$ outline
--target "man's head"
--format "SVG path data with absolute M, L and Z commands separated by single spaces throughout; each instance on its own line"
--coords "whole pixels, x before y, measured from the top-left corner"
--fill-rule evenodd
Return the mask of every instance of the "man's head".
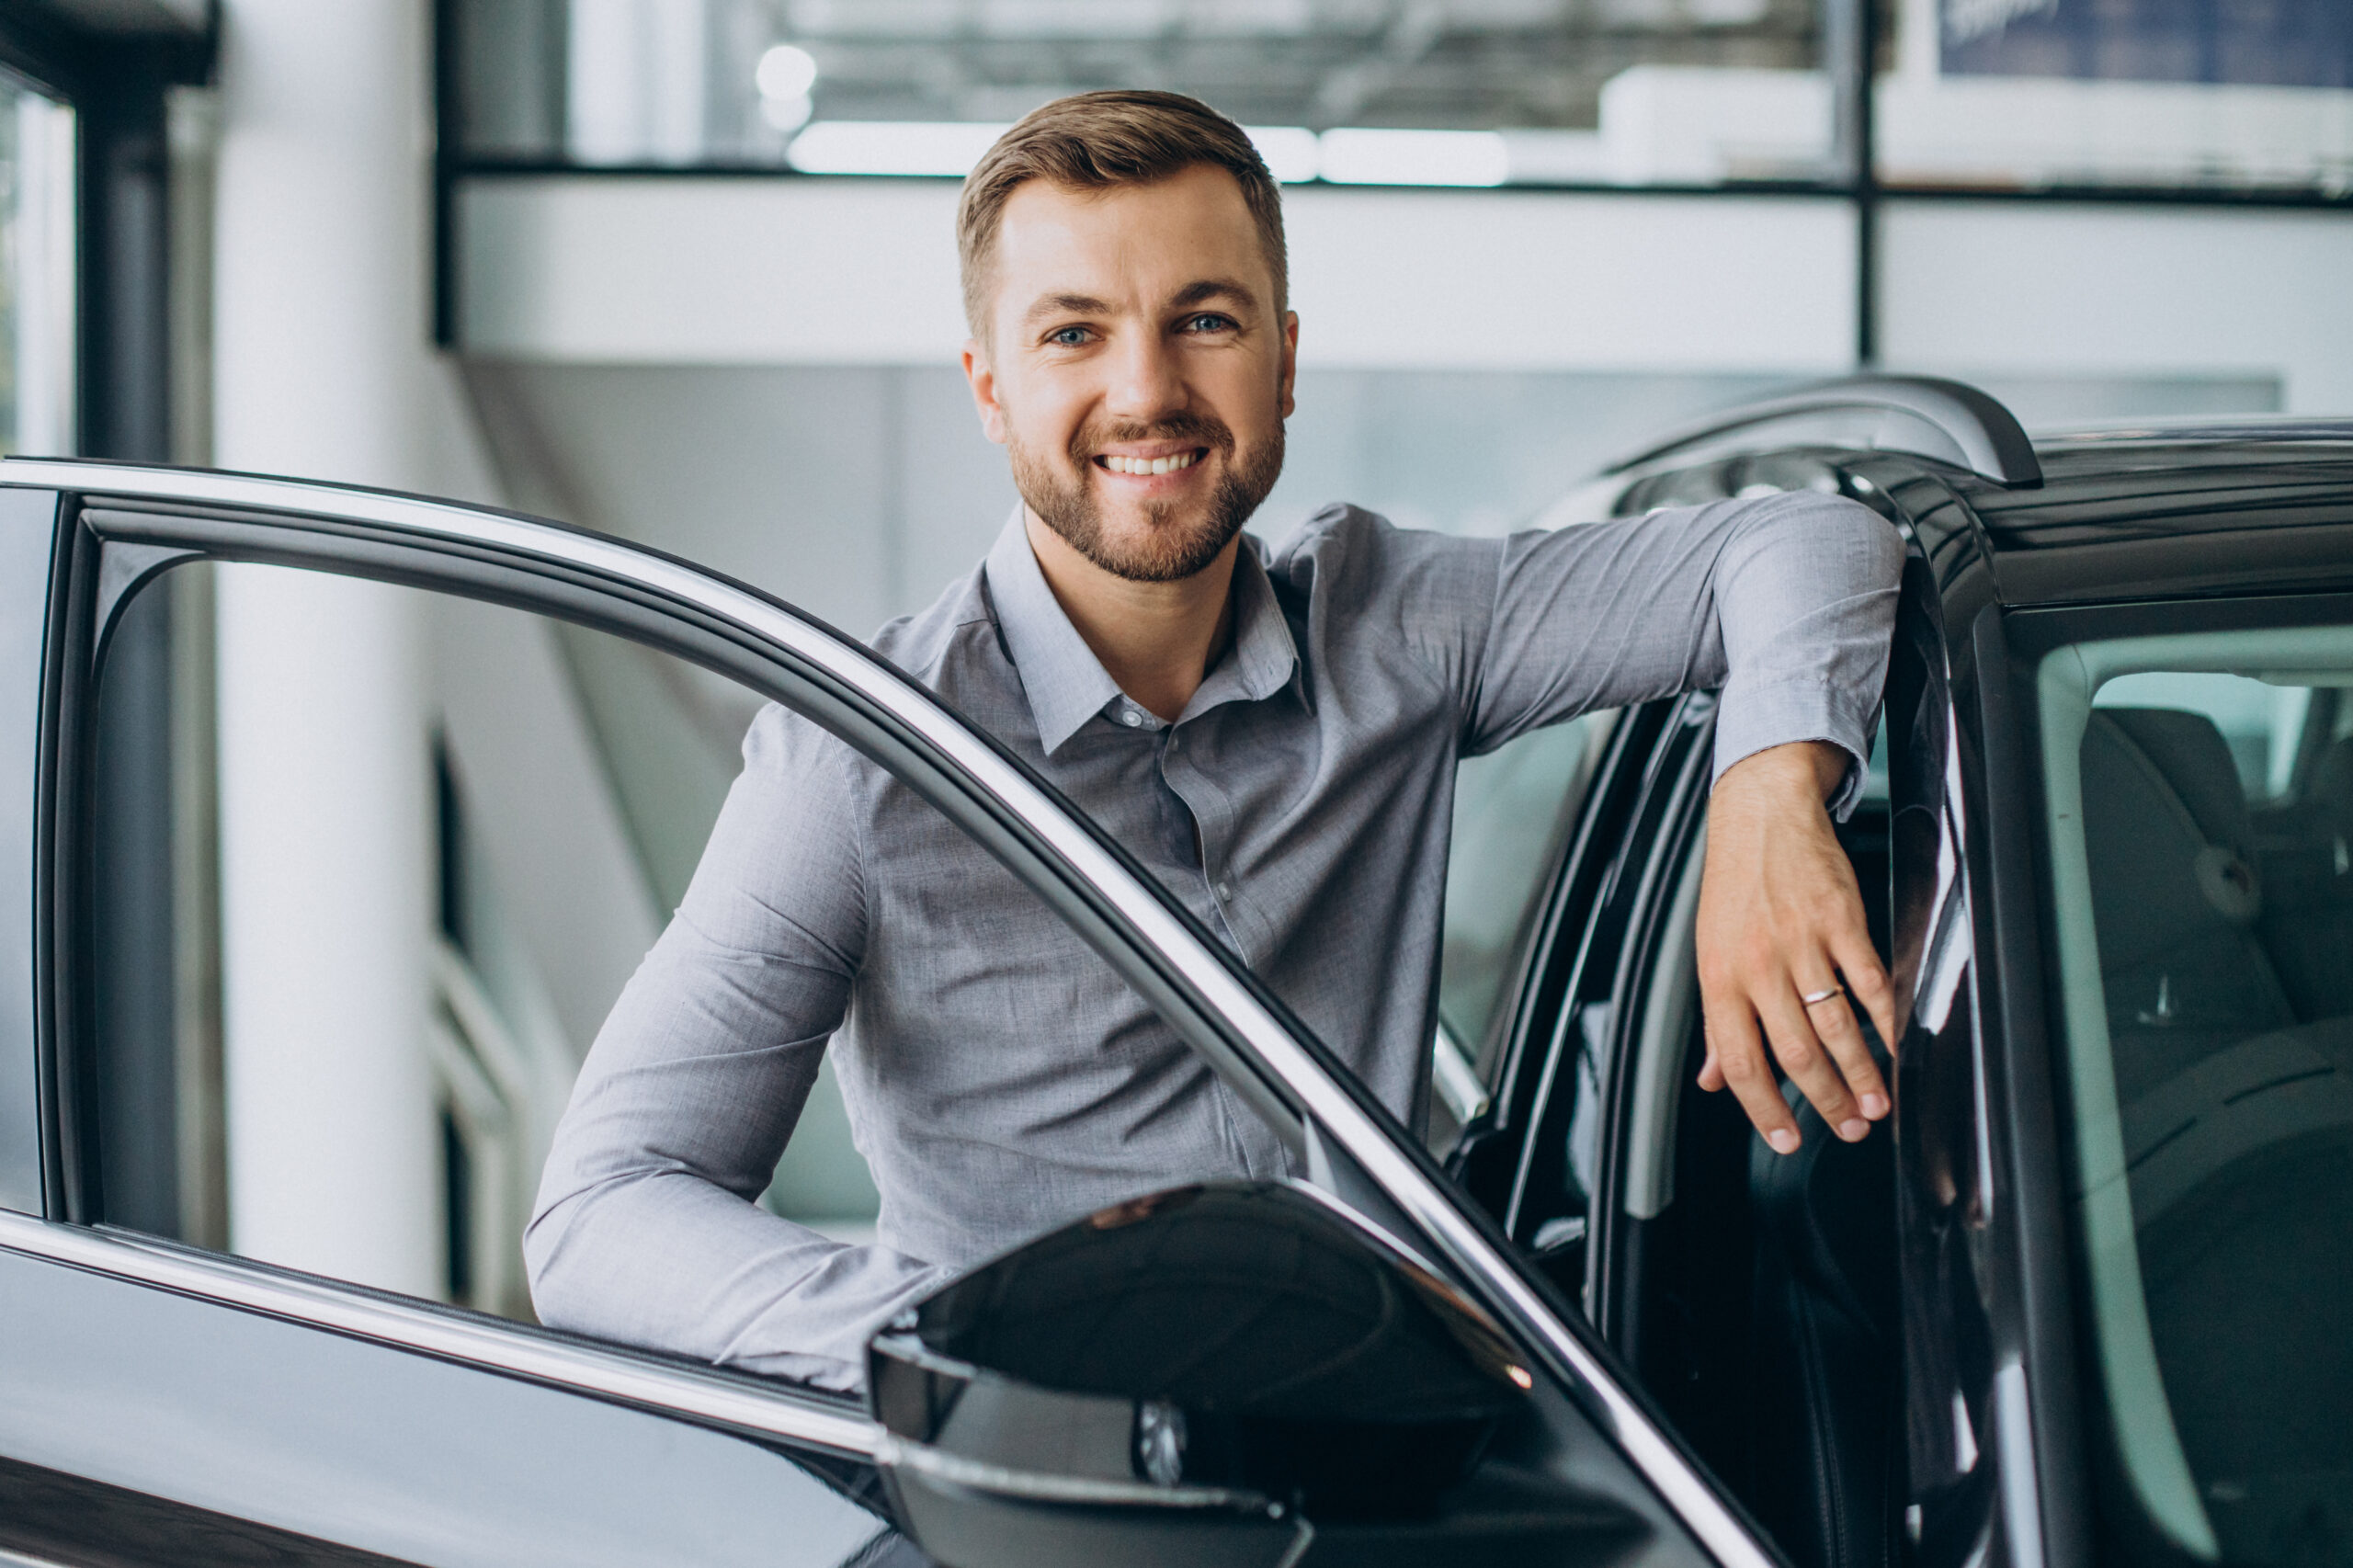
M 963 359 L 988 436 L 1007 446 L 1017 487 L 1032 513 L 1097 566 L 1132 581 L 1169 581 L 1191 575 L 1218 558 L 1279 477 L 1295 363 L 1296 321 L 1285 309 L 1286 273 L 1277 187 L 1244 131 L 1198 101 L 1166 93 L 1118 90 L 1063 98 L 1025 118 L 992 148 L 967 179 L 959 211 L 960 260 L 972 336 Z

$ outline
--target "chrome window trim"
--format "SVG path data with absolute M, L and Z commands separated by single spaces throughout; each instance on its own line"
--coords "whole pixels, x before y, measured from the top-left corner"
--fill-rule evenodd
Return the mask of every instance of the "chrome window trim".
M 613 540 L 453 503 L 298 480 L 13 457 L 0 462 L 0 483 L 74 493 L 89 501 L 108 496 L 240 508 L 372 524 L 431 540 L 483 545 L 639 585 L 727 621 L 804 660 L 881 708 L 935 746 L 974 785 L 1024 822 L 1220 1015 L 1300 1108 L 1339 1143 L 1465 1276 L 1478 1279 L 1531 1336 L 1554 1372 L 1583 1395 L 1584 1407 L 1723 1568 L 1777 1568 L 1770 1557 L 1670 1438 L 1469 1221 L 1339 1085 L 1327 1078 L 1306 1050 L 1145 885 L 942 703 L 861 646 L 745 590 Z
M 81 1227 L 0 1210 L 0 1250 L 347 1335 L 381 1345 L 766 1437 L 785 1438 L 871 1460 L 881 1430 L 862 1415 L 828 1408 L 783 1388 L 761 1389 L 722 1373 L 666 1366 L 620 1351 L 522 1331 L 516 1325 L 366 1292 L 338 1282 L 300 1276 L 115 1232 Z

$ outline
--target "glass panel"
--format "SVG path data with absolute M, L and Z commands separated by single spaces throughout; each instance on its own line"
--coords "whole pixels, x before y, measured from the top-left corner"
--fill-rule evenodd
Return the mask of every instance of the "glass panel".
M 2353 187 L 2353 10 L 2337 0 L 2188 0 L 2120 5 L 2103 0 L 1902 0 L 1895 73 L 1881 79 L 1876 103 L 1881 178 L 1897 184 L 1997 189 L 2060 186 L 2113 186 L 2345 192 Z
M 1524 735 L 1489 756 L 1467 758 L 1459 766 L 1446 894 L 1439 1008 L 1441 1025 L 1465 1051 L 1476 1053 L 1484 1045 L 1540 893 L 1561 853 L 1614 715 L 1597 713 Z
M 73 110 L 0 72 L 0 454 L 68 455 L 74 450 L 75 279 L 75 132 Z
M 1152 85 L 1196 95 L 1253 128 L 1278 178 L 1361 184 L 1702 184 L 1824 177 L 1830 154 L 1831 117 L 1819 0 L 1632 0 L 1598 7 L 1511 0 L 1399 6 L 1370 0 L 460 0 L 461 115 L 468 154 L 583 164 L 791 165 L 808 172 L 961 176 L 1004 126 L 1052 97 L 1092 88 Z
M 2149 1520 L 2193 1554 L 2235 1562 L 2337 1561 L 2353 1525 L 2353 1444 L 2343 1419 L 2353 1395 L 2353 626 L 2164 636 L 2079 645 L 2050 655 L 2040 675 L 2052 855 L 2094 1333 L 2122 1464 Z
M 730 680 L 642 645 L 533 614 L 315 572 L 241 564 L 180 568 L 155 580 L 126 605 L 100 679 L 96 865 L 97 1213 L 113 1222 L 330 1276 L 533 1321 L 522 1238 L 589 1045 L 620 1028 L 653 1064 L 606 1073 L 607 1104 L 701 1049 L 755 1062 L 806 1054 L 816 1077 L 787 1134 L 724 1171 L 666 1145 L 661 1158 L 728 1195 L 842 1240 L 958 1266 L 1078 1212 L 1196 1176 L 1281 1169 L 1272 1140 L 1079 936 L 926 802 L 882 784 L 851 838 L 864 846 L 855 877 L 775 881 L 722 905 L 688 894 L 764 701 Z M 813 959 L 737 928 L 852 939 L 802 909 L 835 910 L 853 885 L 890 929 L 985 901 L 994 940 L 947 959 L 866 949 L 837 1034 L 747 1042 L 745 1017 L 786 1022 Z M 993 1162 L 1007 1193 L 946 1253 L 936 1189 L 959 1161 Z M 793 1073 L 722 1092 L 696 1122 L 721 1142 L 792 1088 Z M 1067 1017 L 1097 1020 L 1097 1055 L 1055 1060 L 1052 1105 L 1039 1097 L 1037 1041 Z M 665 954 L 702 989 L 616 1009 L 625 982 Z M 1020 1119 L 1129 1119 L 1084 1161 Z M 905 1176 L 894 1231 L 861 1150 Z M 698 1355 L 711 1347 L 612 1325 L 597 1330 Z M 779 1233 L 740 1233 L 750 1268 Z M 168 704 L 172 723 L 139 722 Z

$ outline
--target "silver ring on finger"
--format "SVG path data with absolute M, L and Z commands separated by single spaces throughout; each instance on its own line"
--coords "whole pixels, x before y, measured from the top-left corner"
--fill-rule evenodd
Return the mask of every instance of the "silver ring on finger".
M 1820 991 L 1802 994 L 1801 999 L 1802 1005 L 1807 1008 L 1844 994 L 1844 985 L 1835 984 Z

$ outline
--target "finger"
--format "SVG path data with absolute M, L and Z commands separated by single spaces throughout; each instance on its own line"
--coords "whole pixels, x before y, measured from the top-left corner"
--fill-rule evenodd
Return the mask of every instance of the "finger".
M 1868 1132 L 1868 1123 L 1862 1119 L 1844 1077 L 1818 1039 L 1793 986 L 1767 987 L 1782 994 L 1760 996 L 1758 1011 L 1782 1069 L 1807 1096 L 1827 1125 L 1850 1142 Z
M 1699 1073 L 1697 1082 L 1703 1090 L 1712 1093 L 1724 1087 L 1724 1081 L 1719 1062 L 1712 1032 L 1708 1027 L 1703 1015 L 1702 1027 L 1705 1050 L 1703 1062 Z
M 1897 1051 L 1896 1008 L 1893 986 L 1859 916 L 1830 933 L 1827 941 L 1832 956 L 1843 976 L 1850 997 L 1864 1007 L 1890 1056 Z
M 1886 1113 L 1889 1103 L 1883 1083 L 1844 991 L 1834 991 L 1833 994 L 1802 1008 L 1809 1022 L 1843 1078 L 1864 1120 L 1876 1120 Z M 1829 986 L 1808 987 L 1803 994 L 1811 995 Z
M 1710 1035 L 1714 1042 L 1712 1061 L 1720 1085 L 1729 1087 L 1768 1144 L 1779 1153 L 1789 1154 L 1800 1147 L 1801 1138 L 1794 1119 L 1782 1097 L 1747 1000 L 1736 991 L 1703 992 L 1703 1004 Z

